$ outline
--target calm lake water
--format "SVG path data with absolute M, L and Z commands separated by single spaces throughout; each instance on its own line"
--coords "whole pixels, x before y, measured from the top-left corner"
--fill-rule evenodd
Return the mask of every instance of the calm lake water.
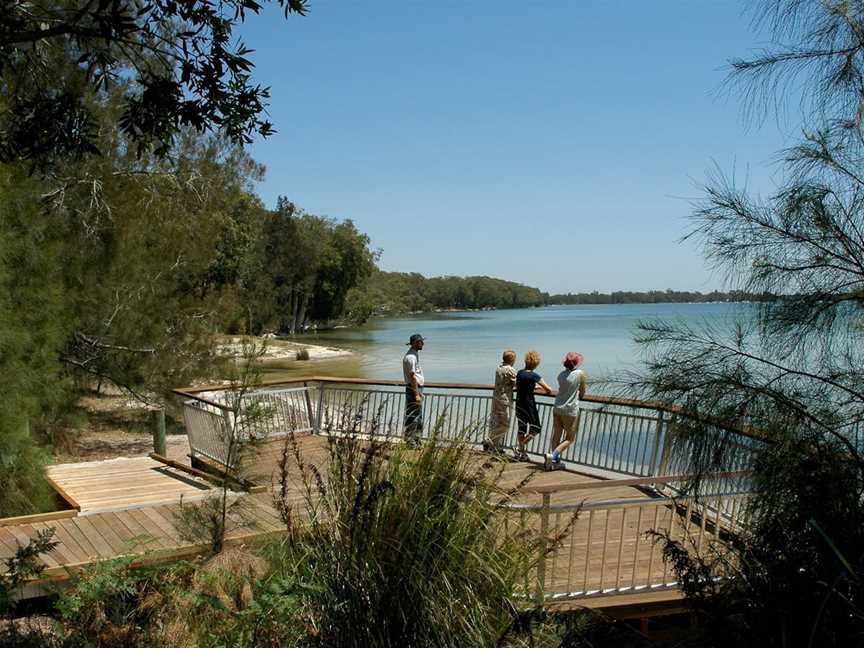
M 518 354 L 517 366 L 521 366 L 523 354 L 532 349 L 540 351 L 542 362 L 538 370 L 550 383 L 559 370 L 561 357 L 569 350 L 577 351 L 585 355 L 585 369 L 595 380 L 622 369 L 639 367 L 638 351 L 632 341 L 634 328 L 640 320 L 658 319 L 683 321 L 692 324 L 708 322 L 715 326 L 723 326 L 748 315 L 749 304 L 708 303 L 704 304 L 599 305 L 566 306 L 459 313 L 426 314 L 412 317 L 376 319 L 361 327 L 339 329 L 298 337 L 298 341 L 347 348 L 357 352 L 356 358 L 290 364 L 269 369 L 267 378 L 315 374 L 386 379 L 401 379 L 401 362 L 409 336 L 416 332 L 423 334 L 427 341 L 421 357 L 427 382 L 491 383 L 503 350 L 512 347 Z

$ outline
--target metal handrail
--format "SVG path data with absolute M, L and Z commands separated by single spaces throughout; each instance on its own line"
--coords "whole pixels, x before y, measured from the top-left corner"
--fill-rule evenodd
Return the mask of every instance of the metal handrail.
M 568 541 L 538 563 L 533 591 L 547 600 L 615 592 L 674 587 L 665 567 L 660 573 L 654 563 L 663 561 L 641 536 L 646 519 L 672 532 L 683 523 L 685 529 L 697 524 L 700 543 L 707 529 L 735 529 L 747 495 L 740 487 L 750 473 L 738 469 L 701 477 L 714 484 L 697 497 L 683 493 L 674 485 L 687 483 L 693 476 L 686 453 L 675 454 L 672 441 L 680 411 L 651 402 L 598 396 L 585 397 L 576 442 L 568 449 L 564 459 L 615 478 L 597 482 L 523 487 L 522 493 L 540 495 L 541 504 L 508 503 L 501 506 L 505 518 L 517 516 L 519 524 L 538 532 L 542 543 L 566 516 L 578 513 L 588 518 L 586 536 L 577 540 L 574 526 Z M 260 407 L 263 416 L 259 425 L 261 439 L 291 431 L 314 434 L 326 430 L 358 432 L 398 438 L 402 433 L 405 399 L 404 382 L 398 381 L 313 377 L 302 379 L 265 382 L 243 396 Z M 463 439 L 467 428 L 470 442 L 480 443 L 491 409 L 491 385 L 426 383 L 425 415 L 447 421 L 438 432 L 442 440 Z M 184 410 L 192 451 L 227 465 L 219 450 L 220 439 L 231 430 L 232 410 L 209 393 L 230 390 L 230 385 L 174 389 L 185 401 Z M 575 503 L 551 503 L 552 494 L 624 486 L 650 488 L 654 496 Z M 551 404 L 542 399 L 539 404 L 543 432 L 528 448 L 536 453 L 551 432 Z M 737 446 L 736 468 L 746 468 L 752 449 L 753 439 L 744 433 Z M 576 574 L 583 584 L 575 586 L 573 554 L 576 543 L 584 543 L 585 563 Z M 556 576 L 556 562 L 569 555 L 567 579 Z M 600 561 L 600 569 L 588 564 L 591 556 Z M 622 582 L 622 571 L 631 574 Z M 515 436 L 515 424 L 508 433 Z
M 575 512 L 595 510 L 603 510 L 616 507 L 628 507 L 666 505 L 674 504 L 679 505 L 683 503 L 704 501 L 705 497 L 700 495 L 662 496 L 652 497 L 617 498 L 593 501 L 585 501 L 577 503 L 547 504 L 549 505 L 528 503 L 510 502 L 502 504 L 500 508 L 516 512 L 548 513 L 565 512 Z M 732 492 L 725 492 L 715 495 L 711 495 L 711 499 L 729 499 L 738 497 L 747 498 L 752 494 L 747 491 L 734 491 Z
M 669 408 L 656 409 L 657 403 L 596 396 L 584 398 L 579 435 L 564 458 L 586 467 L 622 475 L 645 477 L 687 468 L 685 454 L 672 455 L 672 439 L 677 418 L 668 414 Z M 288 398 L 287 394 L 304 394 L 305 403 L 304 425 L 297 427 L 298 412 L 304 412 L 296 402 L 290 406 L 293 430 L 320 432 L 326 426 L 340 423 L 338 408 L 339 402 L 363 410 L 362 417 L 383 425 L 388 436 L 400 436 L 404 405 L 401 381 L 312 377 L 305 379 L 270 381 L 249 392 L 248 398 L 270 399 L 276 411 Z M 471 429 L 476 438 L 482 434 L 491 409 L 491 397 L 487 394 L 478 395 L 471 392 L 492 390 L 490 385 L 428 383 L 424 408 L 429 419 L 436 420 L 443 417 L 457 421 L 447 429 L 448 437 L 455 437 L 459 430 Z M 186 399 L 187 408 L 224 416 L 229 424 L 232 416 L 226 404 L 207 392 L 232 390 L 232 385 L 177 388 L 174 392 Z M 226 432 L 211 432 L 209 440 L 196 417 L 186 415 L 191 441 L 196 434 L 206 446 Z M 746 468 L 753 441 L 745 434 L 735 446 L 737 455 L 744 458 L 729 467 Z M 547 438 L 551 430 L 551 404 L 542 400 L 538 404 L 541 414 L 541 426 Z M 287 421 L 268 421 L 268 435 L 281 428 L 285 431 Z M 535 438 L 528 451 L 543 453 L 542 436 Z M 202 453 L 218 461 L 211 449 Z M 317 397 L 317 409 L 311 402 L 313 396 Z M 451 394 L 458 389 L 462 394 Z M 471 438 L 478 443 L 483 439 Z
M 680 406 L 660 401 L 650 401 L 587 393 L 581 400 L 585 402 L 603 405 L 644 408 L 692 419 L 756 440 L 765 441 L 767 437 L 759 430 L 747 425 L 739 425 L 717 418 L 695 413 Z M 289 385 L 330 384 L 376 386 L 405 387 L 405 382 L 396 380 L 358 378 L 349 378 L 329 376 L 310 376 L 302 378 L 261 381 L 255 385 L 255 389 Z M 175 388 L 172 393 L 186 399 L 197 400 L 216 407 L 222 407 L 219 403 L 199 395 L 203 393 L 232 389 L 232 384 L 217 384 L 190 386 Z M 425 389 L 451 389 L 479 391 L 493 391 L 495 386 L 488 384 L 438 382 L 426 382 Z M 553 389 L 550 395 L 537 391 L 537 397 L 551 398 L 557 395 L 557 391 Z

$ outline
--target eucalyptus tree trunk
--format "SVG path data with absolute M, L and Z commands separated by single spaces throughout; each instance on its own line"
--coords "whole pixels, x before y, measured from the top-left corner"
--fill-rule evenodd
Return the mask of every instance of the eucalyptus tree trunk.
M 304 294 L 301 299 L 299 306 L 295 314 L 294 327 L 295 331 L 302 331 L 306 320 L 306 312 L 308 301 L 308 296 Z

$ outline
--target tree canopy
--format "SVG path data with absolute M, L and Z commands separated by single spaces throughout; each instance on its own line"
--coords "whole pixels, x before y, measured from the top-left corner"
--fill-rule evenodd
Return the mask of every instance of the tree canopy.
M 452 276 L 427 278 L 417 273 L 407 273 L 374 271 L 366 284 L 352 292 L 347 298 L 349 315 L 358 322 L 373 314 L 389 315 L 438 310 L 497 308 L 517 308 L 545 305 L 545 295 L 539 289 L 493 277 L 479 276 L 460 277 Z
M 716 290 L 706 293 L 695 291 L 675 291 L 668 289 L 649 291 L 616 291 L 609 293 L 602 293 L 595 291 L 588 293 L 577 293 L 555 294 L 549 295 L 546 300 L 549 305 L 582 304 L 643 304 L 666 303 L 699 303 L 722 302 L 743 302 L 758 301 L 770 298 L 770 295 L 760 295 L 740 290 L 720 291 Z
M 784 152 L 786 180 L 768 199 L 756 198 L 726 177 L 711 178 L 694 213 L 690 236 L 701 243 L 706 257 L 734 289 L 774 296 L 759 303 L 755 320 L 741 322 L 730 331 L 656 321 L 642 323 L 636 340 L 644 346 L 648 372 L 634 382 L 649 398 L 670 401 L 698 414 L 695 420 L 677 422 L 678 439 L 688 450 L 696 473 L 732 468 L 735 437 L 704 422 L 720 418 L 758 435 L 746 525 L 728 538 L 729 555 L 703 554 L 675 565 L 702 622 L 696 645 L 789 646 L 840 646 L 858 644 L 864 628 L 864 532 L 864 466 L 860 428 L 864 419 L 864 198 L 864 137 L 860 126 L 864 93 L 861 71 L 864 27 L 864 2 L 815 3 L 784 0 L 761 5 L 756 18 L 769 28 L 773 42 L 793 42 L 732 63 L 731 88 L 743 82 L 749 109 L 783 108 L 803 97 L 804 117 L 811 124 L 800 143 Z M 703 577 L 719 561 L 735 576 L 722 582 Z M 667 547 L 682 543 L 667 538 Z
M 251 49 L 234 37 L 234 28 L 250 13 L 258 13 L 269 0 L 142 0 L 135 2 L 110 2 L 103 0 L 0 0 L 0 161 L 28 160 L 42 167 L 62 157 L 76 157 L 99 152 L 98 131 L 108 124 L 93 103 L 95 95 L 121 86 L 123 91 L 121 115 L 117 125 L 139 151 L 152 144 L 161 155 L 169 152 L 172 140 L 182 129 L 217 130 L 234 143 L 248 143 L 254 134 L 266 136 L 273 132 L 273 125 L 262 116 L 270 92 L 252 79 Z M 306 14 L 309 0 L 276 0 L 286 14 Z
M 229 332 L 289 331 L 313 318 L 334 319 L 344 315 L 346 293 L 371 271 L 375 256 L 366 237 L 350 222 L 309 215 L 284 200 L 274 212 L 265 208 L 253 190 L 264 169 L 230 138 L 186 129 L 177 135 L 167 156 L 146 150 L 139 155 L 122 129 L 107 127 L 98 131 L 101 156 L 56 160 L 48 174 L 31 174 L 28 162 L 0 164 L 0 382 L 7 407 L 0 426 L 0 516 L 31 512 L 47 505 L 51 492 L 40 473 L 45 454 L 34 441 L 49 442 L 85 386 L 115 385 L 139 401 L 162 404 L 169 389 L 197 379 L 219 377 L 218 335 Z M 122 91 L 93 104 L 103 124 L 116 124 L 124 102 Z M 284 276 L 296 279 L 303 287 L 303 318 L 287 308 L 290 285 L 276 285 Z M 302 255 L 294 245 L 303 239 L 311 245 Z

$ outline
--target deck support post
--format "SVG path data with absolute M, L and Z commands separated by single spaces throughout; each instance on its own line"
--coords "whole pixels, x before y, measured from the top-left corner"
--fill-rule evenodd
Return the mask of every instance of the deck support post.
M 537 569 L 537 588 L 536 595 L 538 603 L 542 603 L 545 597 L 546 571 L 546 562 L 548 547 L 548 534 L 550 507 L 551 494 L 547 492 L 542 494 L 542 503 L 540 525 L 540 536 L 538 545 L 539 557 Z
M 151 410 L 151 423 L 153 438 L 153 442 L 154 452 L 162 456 L 167 456 L 166 443 L 166 426 L 165 413 L 164 409 Z

